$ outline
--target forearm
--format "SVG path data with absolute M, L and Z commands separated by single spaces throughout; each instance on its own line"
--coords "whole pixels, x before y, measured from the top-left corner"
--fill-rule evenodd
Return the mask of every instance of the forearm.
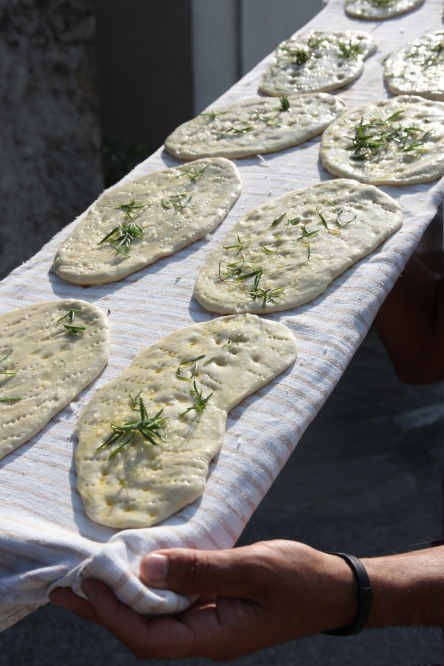
M 361 559 L 368 573 L 373 592 L 373 605 L 367 628 L 371 628 L 402 625 L 444 625 L 444 546 L 399 555 L 379 558 Z
M 444 378 L 444 284 L 442 280 L 420 261 L 417 256 L 413 255 L 380 309 L 375 319 L 375 324 L 382 340 L 389 354 L 399 378 L 406 383 L 419 384 L 436 383 Z

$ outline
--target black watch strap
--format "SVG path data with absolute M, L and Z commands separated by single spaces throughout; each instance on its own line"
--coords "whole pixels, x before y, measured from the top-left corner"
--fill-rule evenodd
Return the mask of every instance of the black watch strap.
M 353 625 L 339 629 L 322 632 L 327 635 L 336 636 L 351 636 L 359 634 L 365 627 L 369 619 L 372 603 L 372 591 L 368 575 L 364 566 L 360 560 L 356 557 L 347 553 L 325 551 L 326 553 L 338 556 L 344 559 L 351 567 L 356 577 L 358 584 L 358 589 L 357 593 L 358 601 L 358 613 Z

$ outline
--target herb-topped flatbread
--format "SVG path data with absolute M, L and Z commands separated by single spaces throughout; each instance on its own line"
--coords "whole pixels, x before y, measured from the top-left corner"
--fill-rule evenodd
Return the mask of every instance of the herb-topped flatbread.
M 323 135 L 321 143 L 321 157 L 324 165 L 332 175 L 354 178 L 365 183 L 399 185 L 429 182 L 441 177 L 444 173 L 444 103 L 426 100 L 417 96 L 401 96 L 366 106 L 359 107 L 345 114 L 329 126 Z
M 296 340 L 288 328 L 281 324 L 250 315 L 240 315 L 197 324 L 174 332 L 138 354 L 123 373 L 99 391 L 80 416 L 77 428 L 79 443 L 76 452 L 77 484 L 89 517 L 100 524 L 118 528 L 147 527 L 167 518 L 202 495 L 205 486 L 209 464 L 222 445 L 228 412 L 244 398 L 275 378 L 295 361 L 297 352 Z
M 388 57 L 385 63 L 384 76 L 391 92 L 396 95 L 407 94 L 419 95 L 427 99 L 444 101 L 444 30 L 427 33 L 411 42 Z
M 110 336 L 108 320 L 100 308 L 80 300 L 71 299 L 41 303 L 14 310 L 0 316 L 0 459 L 16 449 L 34 436 L 60 411 L 97 377 L 106 364 L 109 356 Z
M 165 149 L 174 156 L 183 159 L 194 159 L 209 156 L 223 156 L 229 158 L 237 158 L 255 154 L 275 152 L 302 143 L 319 134 L 334 120 L 344 112 L 345 106 L 339 99 L 325 93 L 315 93 L 298 96 L 282 96 L 279 100 L 257 97 L 244 100 L 234 105 L 223 107 L 202 114 L 178 127 L 165 141 Z
M 153 263 L 162 257 L 170 255 L 211 233 L 225 217 L 241 192 L 241 180 L 237 167 L 225 158 L 208 158 L 177 167 L 156 172 L 118 186 L 103 195 L 92 207 L 84 219 L 77 226 L 58 251 L 53 264 L 54 271 L 65 280 L 79 284 L 100 284 L 117 281 Z
M 339 179 L 330 181 L 287 194 L 253 209 L 238 222 L 221 244 L 211 253 L 198 275 L 194 292 L 197 299 L 208 311 L 220 313 L 253 312 L 259 314 L 290 309 L 308 302 L 323 293 L 333 279 L 374 250 L 402 224 L 402 214 L 399 205 L 387 195 L 372 186 L 364 186 L 355 181 Z
M 276 50 L 272 63 L 264 75 L 259 86 L 261 91 L 269 95 L 287 95 L 319 91 L 328 91 L 343 87 L 358 78 L 364 70 L 364 60 L 377 49 L 377 43 L 369 33 L 350 30 L 348 31 L 322 32 L 311 31 L 291 38 L 281 43 Z
M 425 0 L 345 0 L 345 12 L 351 16 L 358 18 L 377 21 L 391 18 L 411 11 L 423 3 Z

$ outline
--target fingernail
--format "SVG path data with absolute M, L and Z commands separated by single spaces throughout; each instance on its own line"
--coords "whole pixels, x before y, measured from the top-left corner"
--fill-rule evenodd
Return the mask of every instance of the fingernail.
M 166 556 L 158 554 L 153 554 L 148 556 L 145 562 L 145 571 L 148 581 L 155 582 L 159 582 L 164 581 L 168 574 L 169 563 Z

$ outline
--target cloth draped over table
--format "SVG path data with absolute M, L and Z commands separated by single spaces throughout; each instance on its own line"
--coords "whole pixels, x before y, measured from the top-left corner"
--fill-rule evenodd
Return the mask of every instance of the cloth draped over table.
M 318 137 L 302 145 L 277 153 L 235 161 L 243 179 L 243 192 L 231 212 L 209 240 L 202 240 L 117 283 L 83 289 L 59 279 L 50 269 L 56 251 L 78 220 L 62 231 L 35 256 L 0 283 L 0 313 L 41 301 L 74 297 L 89 299 L 109 313 L 112 335 L 111 361 L 101 375 L 35 437 L 0 462 L 0 629 L 4 629 L 48 601 L 48 593 L 57 586 L 70 586 L 79 594 L 82 578 L 95 577 L 110 585 L 119 599 L 144 614 L 166 613 L 185 608 L 189 600 L 172 593 L 144 588 L 138 577 L 140 557 L 148 551 L 173 546 L 206 549 L 231 548 L 303 434 L 329 396 L 367 332 L 379 308 L 415 248 L 444 195 L 444 183 L 440 181 L 421 185 L 382 188 L 403 206 L 404 226 L 374 252 L 335 280 L 321 297 L 297 309 L 270 315 L 270 319 L 284 323 L 297 335 L 300 351 L 295 365 L 243 402 L 229 414 L 223 448 L 210 467 L 208 482 L 203 497 L 155 528 L 119 531 L 99 526 L 88 519 L 77 488 L 73 455 L 77 442 L 74 431 L 78 415 L 99 388 L 124 370 L 139 351 L 179 328 L 212 318 L 193 298 L 194 280 L 209 251 L 217 245 L 243 214 L 271 198 L 332 178 L 320 164 Z M 374 22 L 355 20 L 345 16 L 342 0 L 331 0 L 326 7 L 304 30 L 356 29 L 369 31 L 379 43 L 379 51 L 366 61 L 364 75 L 346 89 L 335 91 L 350 108 L 389 97 L 383 78 L 381 58 L 426 31 L 439 29 L 442 22 L 441 0 L 429 0 L 413 12 L 388 21 Z M 216 108 L 256 94 L 261 75 L 270 62 L 270 55 L 209 108 Z M 123 180 L 128 180 L 180 163 L 160 149 Z

